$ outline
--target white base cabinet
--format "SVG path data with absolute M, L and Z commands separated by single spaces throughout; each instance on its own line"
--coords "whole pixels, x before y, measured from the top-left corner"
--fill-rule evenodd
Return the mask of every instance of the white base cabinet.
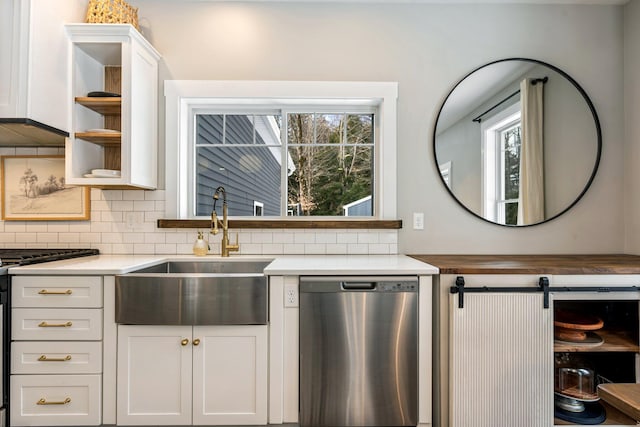
M 101 424 L 101 374 L 95 375 L 20 375 L 12 377 L 11 386 L 11 426 L 84 426 Z
M 254 425 L 267 423 L 267 326 L 147 326 L 119 325 L 118 330 L 117 425 Z
M 102 276 L 28 276 L 14 276 L 11 285 L 12 294 L 11 367 L 10 426 L 65 426 L 78 425 L 85 426 L 102 424 L 103 308 L 103 295 Z

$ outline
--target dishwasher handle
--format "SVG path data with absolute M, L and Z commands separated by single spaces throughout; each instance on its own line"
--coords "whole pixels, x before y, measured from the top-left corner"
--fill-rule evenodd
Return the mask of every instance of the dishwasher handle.
M 341 284 L 341 289 L 344 290 L 375 290 L 376 288 L 376 282 L 351 282 L 343 281 L 339 284 Z

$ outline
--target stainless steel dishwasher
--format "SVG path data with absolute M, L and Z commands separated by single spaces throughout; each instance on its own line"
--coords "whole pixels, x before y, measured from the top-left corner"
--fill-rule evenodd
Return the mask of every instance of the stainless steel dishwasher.
M 323 277 L 300 277 L 299 321 L 300 381 L 300 426 L 415 426 L 417 422 L 417 388 L 418 366 L 417 350 L 418 328 L 418 279 L 412 276 L 388 277 Z

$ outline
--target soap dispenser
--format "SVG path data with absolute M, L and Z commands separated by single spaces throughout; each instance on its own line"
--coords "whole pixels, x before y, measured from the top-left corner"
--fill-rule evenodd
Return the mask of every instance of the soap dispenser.
M 198 256 L 204 256 L 208 254 L 210 247 L 209 248 L 209 243 L 205 240 L 204 239 L 203 233 L 202 231 L 198 231 L 198 236 L 193 246 L 193 253 Z

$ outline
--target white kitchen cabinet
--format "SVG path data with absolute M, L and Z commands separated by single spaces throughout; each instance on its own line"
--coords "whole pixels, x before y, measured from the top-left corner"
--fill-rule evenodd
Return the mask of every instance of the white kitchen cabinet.
M 13 378 L 11 384 L 11 426 L 77 426 L 100 425 L 101 415 L 101 375 L 20 375 Z
M 554 408 L 554 372 L 558 361 L 568 360 L 571 367 L 590 367 L 598 376 L 598 381 L 621 383 L 640 382 L 639 311 L 640 295 L 636 288 L 640 277 L 629 275 L 596 275 L 470 274 L 462 276 L 443 274 L 438 277 L 438 306 L 436 352 L 437 380 L 435 388 L 439 397 L 439 426 L 478 427 L 501 425 L 549 426 L 571 424 L 558 418 Z M 604 321 L 604 327 L 595 333 L 604 340 L 600 345 L 571 344 L 554 339 L 554 320 L 559 310 L 599 317 Z M 606 413 L 606 425 L 636 425 L 635 421 L 601 400 Z M 541 276 L 545 277 L 549 284 L 546 309 L 544 293 L 539 285 Z M 461 276 L 464 280 L 464 292 L 451 293 Z
M 64 131 L 69 131 L 69 116 L 68 77 L 69 71 L 67 41 L 63 24 L 83 21 L 86 10 L 86 0 L 3 0 L 0 4 L 0 118 L 28 118 Z
M 458 308 L 458 297 L 454 295 L 450 304 L 451 334 L 451 351 L 450 380 L 452 392 L 450 402 L 452 406 L 450 425 L 454 427 L 476 427 L 496 425 L 496 419 L 503 425 L 538 427 L 548 427 L 553 415 L 553 395 L 547 391 L 553 389 L 553 377 L 549 374 L 553 369 L 553 329 L 552 310 L 543 308 L 543 296 L 539 294 L 507 293 L 483 293 L 464 295 L 464 308 Z M 479 395 L 491 397 L 479 399 Z
M 117 423 L 124 425 L 195 425 L 267 424 L 267 326 L 153 326 L 119 325 L 118 330 Z
M 12 278 L 11 349 L 11 373 L 10 426 L 37 426 L 100 425 L 102 421 L 102 386 L 103 288 L 102 278 L 97 276 L 29 276 L 25 275 Z
M 71 89 L 66 96 L 70 100 L 71 134 L 66 143 L 65 154 L 66 181 L 71 184 L 110 188 L 134 188 L 155 189 L 157 185 L 157 122 L 158 62 L 160 55 L 134 27 L 128 24 L 71 24 L 65 26 L 70 40 L 70 75 Z M 120 172 L 120 176 L 111 177 L 91 172 L 98 169 Z M 98 91 L 112 93 L 121 96 L 88 97 L 88 93 Z

